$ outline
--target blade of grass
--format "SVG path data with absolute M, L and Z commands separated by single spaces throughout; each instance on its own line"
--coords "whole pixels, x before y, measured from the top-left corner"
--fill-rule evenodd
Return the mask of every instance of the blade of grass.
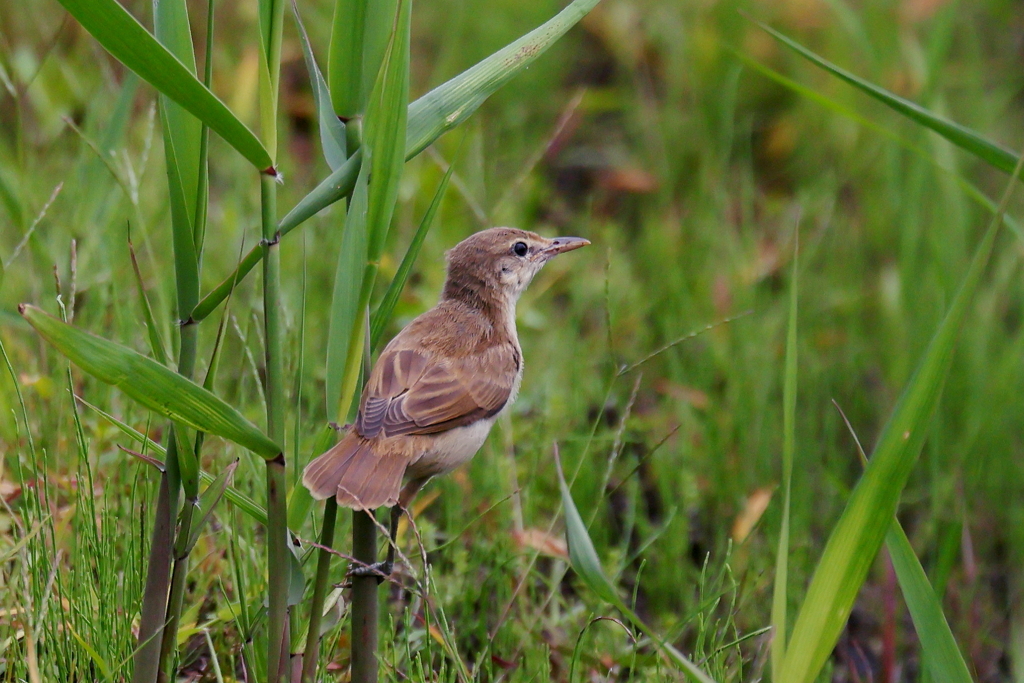
M 328 345 L 327 396 L 328 414 L 336 414 L 339 422 L 344 422 L 354 393 L 363 353 L 363 340 L 366 335 L 363 313 L 367 308 L 397 197 L 404 157 L 402 143 L 406 122 L 409 71 L 410 1 L 399 2 L 392 39 L 389 43 L 367 109 L 363 150 L 364 162 L 351 203 L 336 276 Z M 373 183 L 367 182 L 372 171 Z
M 168 365 L 168 356 L 159 332 L 145 288 L 143 279 L 131 238 L 128 242 L 129 254 L 135 277 L 136 286 L 143 309 L 143 317 L 147 331 L 149 345 L 155 359 L 163 365 Z
M 234 473 L 237 468 L 239 462 L 237 459 L 232 462 L 209 484 L 202 494 L 198 502 L 198 506 L 201 516 L 193 525 L 185 546 L 186 552 L 191 552 L 198 540 L 204 528 L 209 521 L 216 506 L 227 491 Z
M 898 96 L 843 69 L 814 53 L 790 38 L 761 22 L 752 20 L 761 28 L 786 46 L 812 63 L 862 91 L 897 112 L 937 133 L 962 149 L 969 152 L 994 167 L 1006 173 L 1012 172 L 1016 164 L 1017 156 L 1013 151 L 984 137 L 971 129 L 944 118 L 913 102 Z
M 377 0 L 367 5 L 368 10 L 364 18 L 361 69 L 360 99 L 358 105 L 358 113 L 367 114 L 369 109 L 369 101 L 372 96 L 394 29 L 398 9 L 398 0 Z
M 209 204 L 209 141 L 210 127 L 201 123 L 199 155 L 198 156 L 197 183 L 195 191 L 196 212 L 193 222 L 193 238 L 198 259 L 201 267 L 203 249 L 207 224 Z M 209 89 L 212 82 L 213 58 L 214 6 L 213 0 L 207 0 L 207 18 L 204 74 L 203 83 Z
M 959 333 L 994 247 L 1004 212 L 1024 160 L 1022 156 L 1004 193 L 997 213 L 976 250 L 968 270 L 950 307 L 886 424 L 863 476 L 857 484 L 845 509 L 831 534 L 798 614 L 779 680 L 810 683 L 816 678 L 838 639 L 858 593 L 894 517 L 902 491 L 919 455 L 952 360 Z
M 781 668 L 785 657 L 787 629 L 787 600 L 789 540 L 790 534 L 791 489 L 795 444 L 795 419 L 797 388 L 797 344 L 799 237 L 799 219 L 794 230 L 794 250 L 790 288 L 789 321 L 787 331 L 783 397 L 783 472 L 782 476 L 783 496 L 782 518 L 777 552 L 772 607 L 772 621 L 771 666 L 774 680 L 780 680 Z
M 972 678 L 969 669 L 957 644 L 944 614 L 939 600 L 901 525 L 894 519 L 886 535 L 886 543 L 898 580 L 919 639 L 926 664 L 929 668 L 934 680 L 952 683 L 972 683 Z
M 273 457 L 282 450 L 232 407 L 205 389 L 135 351 L 98 337 L 66 324 L 31 305 L 23 304 L 18 308 L 23 316 L 47 342 L 90 375 L 119 388 L 126 394 L 151 410 L 196 429 L 223 437 L 267 458 Z
M 730 48 L 731 52 L 747 66 L 786 88 L 891 140 L 904 149 L 919 157 L 950 176 L 966 194 L 972 200 L 991 214 L 997 213 L 997 204 L 984 194 L 974 185 L 953 171 L 943 166 L 928 152 L 880 125 L 862 116 L 848 107 L 790 79 L 760 63 L 739 51 Z M 1004 214 L 1004 221 L 1021 241 L 1024 242 L 1024 227 L 1015 218 L 1008 214 Z
M 337 170 L 347 161 L 347 149 L 345 125 L 335 112 L 331 97 L 331 92 L 316 62 L 309 39 L 301 19 L 296 2 L 292 0 L 293 15 L 299 32 L 305 62 L 317 109 L 321 147 L 326 161 L 333 172 Z
M 362 277 L 367 257 L 367 237 L 366 232 L 368 189 L 368 166 L 364 166 L 356 183 L 349 206 L 335 278 L 328 328 L 326 359 L 326 388 L 327 414 L 339 416 L 343 422 L 348 408 L 341 405 L 343 380 L 346 369 L 348 349 L 356 322 Z
M 267 169 L 272 163 L 270 155 L 253 133 L 182 63 L 115 0 L 61 0 L 62 5 L 115 58 L 173 101 L 179 104 L 207 125 L 259 169 Z
M 369 187 L 368 217 L 369 257 L 374 262 L 382 255 L 398 195 L 398 190 L 406 157 L 405 144 L 408 111 L 411 27 L 411 0 L 399 0 L 394 14 L 384 16 L 394 17 L 385 27 L 384 35 L 390 34 L 368 101 L 364 127 L 364 160 L 372 165 L 373 177 Z M 375 36 L 366 35 L 368 43 Z
M 202 127 L 200 120 L 165 95 L 160 95 L 160 104 L 165 140 L 165 154 L 169 178 L 180 184 L 181 196 L 185 213 L 182 222 L 188 226 L 190 246 L 194 252 L 195 246 L 192 230 L 196 217 L 200 171 Z M 187 9 L 183 0 L 154 0 L 154 36 L 188 71 L 192 78 L 196 78 L 196 65 Z M 172 192 L 172 201 L 176 198 Z

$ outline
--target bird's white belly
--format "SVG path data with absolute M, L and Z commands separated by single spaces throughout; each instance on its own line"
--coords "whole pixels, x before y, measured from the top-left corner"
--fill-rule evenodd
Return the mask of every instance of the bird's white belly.
M 431 438 L 430 448 L 415 462 L 411 464 L 407 471 L 407 475 L 416 478 L 439 475 L 451 471 L 471 459 L 485 442 L 496 417 L 476 421 L 472 424 L 446 431 Z

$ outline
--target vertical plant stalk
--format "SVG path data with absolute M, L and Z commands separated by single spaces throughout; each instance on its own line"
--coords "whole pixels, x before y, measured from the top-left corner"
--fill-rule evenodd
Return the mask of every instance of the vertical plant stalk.
M 188 568 L 188 558 L 187 541 L 191 532 L 192 518 L 195 507 L 195 500 L 186 499 L 181 515 L 181 519 L 176 541 L 173 550 L 173 569 L 171 574 L 170 589 L 167 605 L 167 617 L 162 635 L 160 668 L 157 675 L 157 683 L 168 683 L 174 680 L 175 651 L 177 642 L 177 631 L 183 604 Z
M 196 242 L 196 205 L 204 196 L 199 190 L 199 172 L 201 153 L 201 123 L 164 95 L 160 95 L 160 104 L 171 215 L 171 232 L 174 260 L 178 318 L 187 321 L 199 298 L 199 270 L 197 252 L 201 252 L 201 243 Z M 169 616 L 167 609 L 175 526 L 181 499 L 182 475 L 181 459 L 190 456 L 178 449 L 176 428 L 172 424 L 168 430 L 169 439 L 165 470 L 162 478 L 154 529 L 140 629 L 140 646 L 136 653 L 133 682 L 153 683 L 161 671 L 172 665 L 175 640 L 165 650 L 162 636 Z M 194 55 L 186 5 L 180 0 L 154 1 L 154 35 L 185 67 L 187 73 L 196 74 Z M 193 377 L 197 351 L 198 326 L 185 321 L 180 329 L 178 372 L 189 380 Z
M 157 680 L 170 653 L 163 648 L 163 630 L 168 618 L 168 593 L 171 581 L 172 551 L 175 539 L 175 522 L 181 499 L 181 479 L 178 458 L 177 440 L 174 435 L 175 426 L 171 425 L 168 431 L 169 437 L 165 462 L 165 470 L 162 474 L 156 509 L 139 630 L 139 648 L 135 651 L 133 683 L 151 683 Z M 198 339 L 198 326 L 194 323 L 186 323 L 180 329 L 180 341 L 178 372 L 191 380 L 194 373 Z M 194 306 L 195 299 L 187 297 L 179 290 L 179 315 Z
M 160 664 L 157 673 L 157 683 L 165 683 L 174 679 L 175 654 L 177 645 L 177 631 L 183 606 L 189 562 L 188 539 L 191 532 L 192 517 L 198 497 L 195 477 L 190 481 L 187 475 L 182 484 L 187 499 L 181 513 L 180 522 L 173 548 L 173 567 L 170 579 L 170 589 L 167 599 L 167 609 L 161 641 Z M 198 157 L 197 181 L 192 236 L 195 251 L 196 271 L 195 291 L 198 296 L 198 277 L 205 234 L 208 208 L 208 150 L 209 128 L 205 124 L 201 127 Z M 182 324 L 182 349 L 187 336 L 189 350 L 188 377 L 193 377 L 198 341 L 198 323 L 189 321 Z M 208 88 L 212 81 L 212 39 L 214 23 L 213 1 L 209 0 L 207 8 L 206 52 L 204 82 Z M 183 453 L 184 458 L 190 458 L 197 469 L 202 437 L 199 433 L 193 453 Z M 187 303 L 190 311 L 196 302 L 190 292 Z M 172 522 L 178 507 L 176 498 L 174 508 L 170 509 Z M 172 432 L 172 441 L 178 454 L 176 432 Z M 174 465 L 181 472 L 180 464 L 176 456 Z M 186 313 L 180 312 L 181 319 L 186 319 Z M 181 480 L 181 475 L 177 473 L 176 478 Z
M 376 652 L 378 640 L 378 583 L 377 576 L 352 576 L 351 635 L 352 654 L 351 665 L 351 683 L 377 683 L 378 677 Z M 377 561 L 377 532 L 376 521 L 371 517 L 372 511 L 357 511 L 353 512 L 353 556 L 358 566 L 369 565 Z
M 276 226 L 276 181 L 274 176 L 266 173 L 261 175 L 264 265 L 264 305 L 267 422 L 268 436 L 278 444 L 283 444 L 285 435 L 284 411 L 284 380 L 279 286 L 280 274 L 279 236 Z M 268 614 L 268 680 L 277 683 L 284 672 L 286 646 L 285 631 L 289 577 L 289 563 L 287 541 L 287 489 L 284 453 L 267 460 L 267 548 L 269 601 Z
M 335 498 L 330 498 L 326 501 L 320 541 L 321 547 L 319 551 L 306 644 L 303 656 L 303 663 L 301 679 L 302 683 L 313 683 L 319 656 L 320 632 L 323 615 L 323 606 L 329 584 L 329 571 L 333 554 L 328 549 L 333 547 L 334 536 L 337 513 L 337 503 Z
M 171 435 L 165 461 L 165 471 L 161 474 L 148 562 L 148 567 L 141 610 L 139 633 L 139 646 L 134 655 L 133 683 L 150 683 L 156 680 L 160 669 L 161 631 L 165 620 L 172 553 L 174 526 L 174 515 L 172 511 L 177 509 L 180 480 L 177 475 L 177 458 L 173 435 Z M 175 470 L 172 476 L 171 467 Z

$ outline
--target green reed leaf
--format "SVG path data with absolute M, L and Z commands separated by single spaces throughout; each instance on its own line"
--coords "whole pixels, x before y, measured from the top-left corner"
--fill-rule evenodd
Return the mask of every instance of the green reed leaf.
M 397 199 L 405 158 L 405 143 L 408 108 L 411 18 L 411 0 L 399 0 L 390 39 L 386 46 L 378 75 L 368 101 L 364 127 L 364 161 L 372 161 L 372 179 L 369 185 L 367 228 L 369 242 L 368 253 L 370 261 L 378 261 L 382 253 Z
M 935 680 L 968 683 L 972 680 L 969 671 L 943 613 L 940 600 L 934 591 L 897 517 L 894 517 L 886 536 L 885 544 L 920 642 L 926 666 Z M 843 419 L 854 440 L 862 466 L 866 467 L 868 460 L 861 446 L 860 440 L 846 416 L 840 411 Z
M 358 324 L 359 300 L 367 256 L 367 236 L 368 166 L 364 166 L 357 180 L 350 203 L 336 269 L 328 331 L 326 358 L 326 395 L 328 415 L 338 415 L 344 420 L 339 404 L 342 397 L 344 376 L 354 327 Z
M 364 46 L 364 31 L 368 0 L 335 0 L 330 46 L 328 56 L 328 82 L 335 115 L 347 119 L 355 117 L 359 112 L 362 105 L 362 65 Z
M 276 160 L 278 141 L 278 127 L 277 123 L 283 23 L 284 10 L 287 0 L 257 0 L 260 51 L 259 90 L 260 122 L 262 137 L 271 158 Z
M 366 333 L 365 316 L 398 194 L 398 188 L 405 159 L 404 148 L 408 94 L 411 0 L 401 0 L 398 4 L 392 35 L 383 58 L 377 80 L 369 99 L 364 128 L 363 165 L 351 203 L 336 276 L 328 345 L 328 409 L 337 406 L 338 420 L 344 420 L 355 391 Z
M 180 61 L 115 0 L 59 0 L 65 8 L 114 57 L 162 93 L 204 122 L 261 171 L 272 165 L 271 157 L 255 135 Z
M 923 658 L 934 680 L 952 683 L 972 683 L 972 677 L 943 612 L 939 599 L 932 587 L 924 570 L 899 522 L 894 519 L 886 535 L 886 545 L 924 654 Z
M 331 93 L 315 59 L 309 39 L 299 14 L 297 4 L 292 0 L 293 15 L 299 30 L 304 59 L 317 108 L 317 113 L 319 124 L 319 133 L 322 151 L 327 162 L 332 171 L 338 170 L 347 160 L 347 146 L 345 125 L 336 114 L 331 98 Z
M 896 95 L 845 70 L 823 58 L 764 23 L 755 21 L 757 25 L 779 41 L 812 63 L 862 91 L 902 115 L 932 130 L 962 149 L 971 153 L 1001 171 L 1009 173 L 1015 168 L 1017 156 L 1013 151 L 981 135 L 973 130 L 942 117 L 911 101 Z
M 69 325 L 33 306 L 23 304 L 18 307 L 22 315 L 48 343 L 87 373 L 106 383 L 116 386 L 129 396 L 159 414 L 199 430 L 222 437 L 267 458 L 274 458 L 281 452 L 280 448 L 232 407 L 210 392 L 157 362 L 121 345 L 102 339 L 73 326 Z

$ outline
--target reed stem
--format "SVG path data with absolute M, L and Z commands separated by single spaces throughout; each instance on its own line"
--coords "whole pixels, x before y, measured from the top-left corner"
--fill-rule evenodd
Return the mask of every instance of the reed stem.
M 351 671 L 351 683 L 376 683 L 378 679 L 377 660 L 378 626 L 378 580 L 376 576 L 352 576 L 351 637 L 352 648 Z M 357 511 L 353 512 L 353 556 L 359 566 L 370 565 L 377 561 L 377 527 L 371 511 Z
M 157 683 L 168 683 L 174 680 L 174 668 L 178 626 L 185 593 L 189 554 L 187 548 L 187 543 L 191 530 L 192 519 L 196 501 L 187 499 L 182 509 L 181 520 L 174 548 L 174 561 L 171 576 L 167 610 L 167 616 L 162 636 L 160 669 L 157 676 Z
M 139 647 L 135 653 L 132 683 L 155 683 L 174 649 L 172 639 L 169 651 L 164 648 L 163 630 L 168 620 L 177 616 L 168 611 L 176 520 L 181 501 L 181 485 L 177 444 L 173 424 L 169 426 L 165 470 L 162 474 L 156 509 L 139 630 Z M 178 372 L 189 379 L 193 377 L 198 345 L 198 325 L 185 323 L 180 329 L 180 343 L 178 363 Z M 188 293 L 179 290 L 179 314 L 190 309 L 195 303 Z M 180 614 L 180 601 L 176 610 Z
M 267 424 L 268 436 L 279 444 L 283 444 L 285 435 L 284 408 L 284 380 L 279 286 L 280 270 L 279 236 L 276 226 L 276 179 L 268 173 L 261 176 L 261 192 L 263 227 L 264 305 Z M 267 461 L 267 510 L 268 514 L 267 547 L 269 604 L 268 611 L 268 680 L 277 683 L 285 671 L 285 627 L 287 620 L 287 597 L 289 582 L 289 569 L 287 540 L 287 490 L 284 453 L 275 458 Z

